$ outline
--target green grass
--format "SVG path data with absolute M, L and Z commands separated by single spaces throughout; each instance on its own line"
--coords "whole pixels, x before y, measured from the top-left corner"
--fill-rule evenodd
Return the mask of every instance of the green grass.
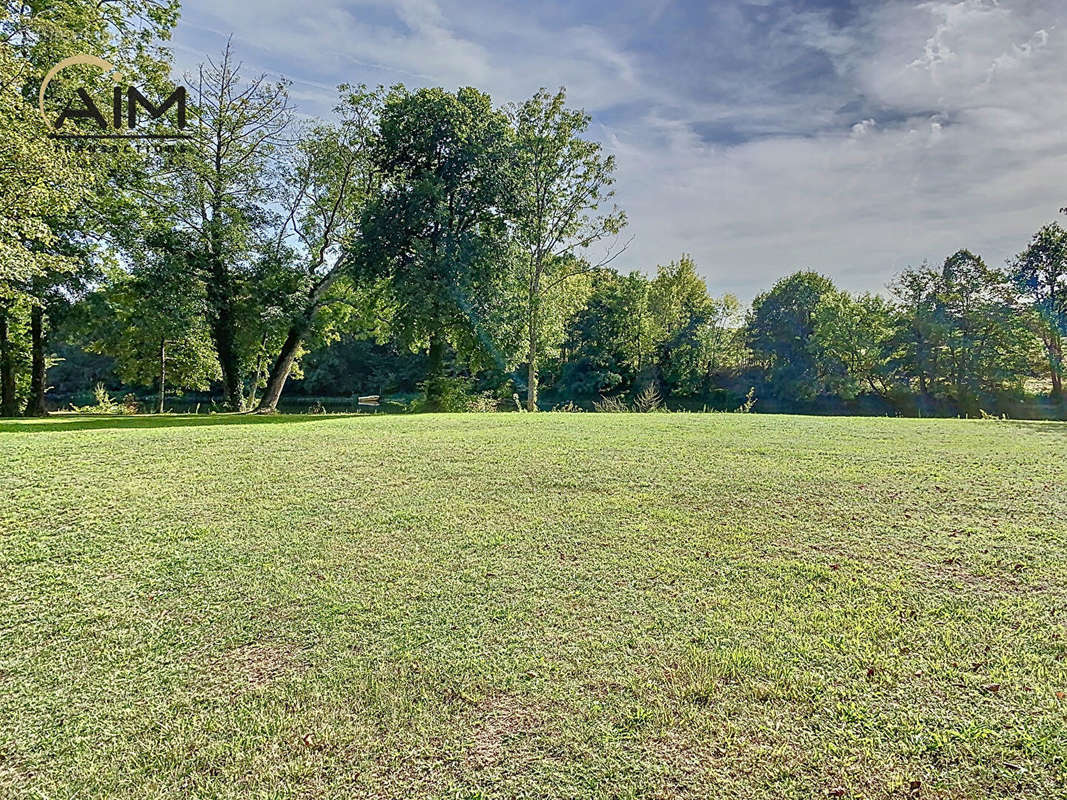
M 1067 424 L 719 415 L 467 415 L 57 420 L 0 424 L 0 797 L 740 797 L 1064 797 L 1067 785 Z

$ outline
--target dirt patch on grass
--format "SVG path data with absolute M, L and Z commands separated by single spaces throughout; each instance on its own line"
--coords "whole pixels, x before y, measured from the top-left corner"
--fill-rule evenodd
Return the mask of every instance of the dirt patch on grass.
M 292 644 L 272 642 L 252 642 L 229 650 L 216 659 L 213 665 L 219 683 L 227 686 L 234 690 L 260 690 L 288 677 L 299 674 L 307 669 L 307 665 L 301 657 L 301 650 Z
M 499 693 L 488 696 L 478 704 L 473 725 L 474 731 L 473 740 L 466 753 L 466 763 L 471 769 L 480 770 L 545 757 L 543 749 L 552 739 L 552 728 L 547 710 L 541 705 L 516 695 L 507 693 Z

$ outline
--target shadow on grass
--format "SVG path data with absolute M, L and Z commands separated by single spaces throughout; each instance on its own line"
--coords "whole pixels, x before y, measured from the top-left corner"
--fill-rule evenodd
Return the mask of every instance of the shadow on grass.
M 1067 439 L 1067 421 L 1009 420 L 1005 420 L 1004 423 L 1027 432 L 1048 435 L 1058 436 Z
M 42 433 L 87 430 L 114 429 L 142 429 L 228 425 L 261 425 L 314 422 L 372 416 L 368 414 L 346 414 L 304 415 L 282 414 L 267 415 L 224 413 L 211 415 L 179 414 L 123 416 L 113 415 L 84 415 L 56 414 L 43 418 L 11 419 L 0 419 L 0 433 Z

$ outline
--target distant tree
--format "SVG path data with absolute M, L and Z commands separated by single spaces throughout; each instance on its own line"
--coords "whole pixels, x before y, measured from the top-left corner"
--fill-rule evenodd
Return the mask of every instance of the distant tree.
M 937 307 L 937 314 L 945 354 L 946 378 L 954 398 L 965 403 L 983 394 L 1011 387 L 1020 388 L 1023 378 L 1029 373 L 1031 336 L 1012 307 L 1008 279 L 1003 272 L 989 268 L 981 258 L 966 250 L 961 250 L 946 259 L 942 271 Z
M 373 155 L 384 186 L 380 194 L 369 206 L 360 241 L 346 256 L 359 275 L 387 278 L 395 307 L 394 322 L 399 338 L 408 345 L 427 347 L 427 387 L 430 395 L 444 372 L 446 347 L 450 344 L 474 366 L 512 361 L 517 350 L 518 310 L 511 260 L 516 256 L 509 238 L 507 210 L 509 204 L 514 150 L 509 122 L 485 94 L 469 87 L 451 93 L 441 89 L 422 89 L 412 92 L 397 86 L 388 93 L 380 116 L 380 135 Z
M 337 340 L 315 346 L 309 345 L 309 353 L 302 359 L 303 377 L 300 387 L 306 394 L 350 395 L 376 393 L 380 390 L 385 393 L 415 393 L 425 374 L 425 354 L 412 352 L 394 338 L 386 336 L 382 343 L 366 337 L 360 332 L 341 333 Z
M 560 308 L 560 294 L 565 283 L 575 276 L 604 265 L 619 253 L 609 254 L 595 264 L 581 256 L 593 244 L 620 231 L 625 224 L 625 215 L 616 208 L 602 214 L 597 209 L 612 197 L 614 156 L 603 156 L 601 144 L 584 138 L 591 118 L 583 112 L 565 107 L 565 89 L 553 94 L 543 89 L 512 111 L 516 157 L 512 214 L 517 242 L 522 254 L 518 260 L 524 289 L 523 302 L 527 367 L 527 410 L 536 411 L 539 384 L 538 361 L 542 349 L 559 343 L 548 335 L 557 328 L 545 324 L 546 317 L 566 312 Z
M 712 382 L 717 374 L 726 374 L 739 368 L 744 360 L 745 350 L 742 327 L 743 319 L 741 304 L 735 295 L 728 293 L 713 299 L 712 313 L 703 343 L 704 354 L 703 358 L 704 370 L 702 394 L 706 396 L 712 387 Z
M 286 146 L 292 115 L 285 82 L 270 82 L 264 75 L 246 81 L 229 43 L 217 63 L 210 60 L 199 68 L 192 93 L 198 121 L 191 129 L 192 145 L 171 162 L 161 194 L 145 193 L 145 199 L 157 204 L 163 217 L 190 242 L 190 263 L 201 270 L 207 293 L 208 322 L 221 373 L 225 404 L 234 411 L 245 407 L 244 381 L 271 331 L 264 330 L 265 325 L 284 330 L 284 321 L 265 312 L 271 288 L 263 284 L 264 267 L 269 275 L 273 265 L 262 258 L 278 214 L 274 204 L 280 196 L 275 169 L 279 151 Z
M 664 396 L 708 394 L 713 374 L 728 364 L 736 364 L 738 350 L 736 332 L 739 303 L 730 294 L 718 300 L 710 296 L 704 281 L 697 273 L 692 258 L 684 254 L 680 260 L 657 268 L 657 276 L 649 284 L 649 309 L 655 376 Z
M 258 411 L 273 412 L 303 344 L 311 328 L 323 319 L 323 307 L 333 300 L 346 300 L 335 291 L 341 288 L 347 273 L 341 248 L 355 249 L 365 208 L 378 191 L 378 180 L 370 159 L 377 137 L 377 121 L 382 99 L 381 93 L 358 87 L 343 86 L 341 102 L 336 109 L 342 120 L 336 124 L 316 124 L 307 129 L 289 155 L 282 174 L 284 218 L 271 249 L 271 256 L 287 273 L 290 284 L 286 300 L 287 333 L 267 379 L 265 390 Z
M 940 274 L 924 263 L 919 267 L 910 267 L 901 272 L 889 287 L 898 305 L 898 322 L 891 346 L 892 354 L 891 367 L 910 381 L 914 381 L 920 395 L 931 396 L 937 388 L 940 372 L 940 359 L 942 350 L 943 328 L 938 319 L 938 301 L 941 279 Z
M 127 383 L 149 387 L 155 385 L 158 391 L 158 411 L 163 412 L 167 386 L 183 389 L 205 390 L 220 374 L 207 323 L 207 292 L 201 274 L 188 266 L 189 245 L 185 238 L 175 233 L 153 233 L 138 260 L 129 271 L 115 268 L 104 283 L 78 306 L 77 327 L 82 331 L 87 351 L 114 357 L 117 374 Z
M 812 346 L 816 310 L 823 297 L 835 289 L 830 279 L 810 271 L 796 273 L 777 282 L 771 290 L 758 296 L 754 301 L 746 323 L 746 341 L 756 360 L 764 370 L 771 392 L 780 398 L 798 401 L 811 401 L 821 392 L 816 352 Z
M 1064 339 L 1067 335 L 1067 232 L 1059 225 L 1054 223 L 1044 227 L 1035 234 L 1028 248 L 1014 260 L 1011 276 L 1034 329 L 1042 342 L 1048 363 L 1054 397 L 1063 398 L 1064 352 Z
M 591 276 L 590 293 L 586 302 L 569 320 L 564 348 L 567 357 L 561 371 L 560 383 L 573 395 L 584 396 L 612 393 L 632 387 L 637 377 L 652 360 L 652 321 L 649 309 L 649 280 L 638 271 L 624 277 L 609 269 Z
M 1009 278 L 1005 273 L 989 268 L 982 259 L 969 251 L 962 250 L 949 257 L 939 271 L 924 267 L 905 270 L 891 288 L 900 302 L 900 324 L 894 341 L 897 367 L 906 375 L 917 381 L 920 392 L 949 399 L 963 409 L 974 409 L 980 397 L 1008 390 L 1020 391 L 1023 379 L 1030 373 L 1034 336 L 1015 309 Z
M 812 345 L 822 384 L 831 392 L 850 400 L 864 391 L 886 397 L 893 383 L 891 359 L 895 329 L 895 310 L 888 301 L 877 295 L 866 293 L 855 297 L 844 291 L 834 291 L 823 295 L 815 309 Z

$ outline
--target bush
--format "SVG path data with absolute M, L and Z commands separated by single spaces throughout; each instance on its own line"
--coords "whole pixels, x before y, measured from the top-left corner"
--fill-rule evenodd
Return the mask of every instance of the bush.
M 584 412 L 583 408 L 572 401 L 567 401 L 566 403 L 560 404 L 552 408 L 552 412 L 573 413 L 579 413 Z
M 626 403 L 617 396 L 613 397 L 608 397 L 602 396 L 601 401 L 593 403 L 595 411 L 603 413 L 625 413 L 630 411 Z
M 659 410 L 663 404 L 662 397 L 657 387 L 654 383 L 649 383 L 635 399 L 634 404 L 634 410 L 640 413 L 649 413 Z
M 490 392 L 480 396 L 471 392 L 471 379 L 461 377 L 440 377 L 427 380 L 421 386 L 425 395 L 412 403 L 411 410 L 415 412 L 430 412 L 457 413 L 475 410 L 487 411 L 496 409 L 496 401 Z
M 135 395 L 129 394 L 124 396 L 121 405 L 113 400 L 103 383 L 97 383 L 93 391 L 94 401 L 92 405 L 81 406 L 71 405 L 72 410 L 77 413 L 94 414 L 108 414 L 131 415 L 139 412 L 140 406 Z
M 750 387 L 744 401 L 735 411 L 735 413 L 751 413 L 751 412 L 757 401 L 755 394 L 755 387 Z
M 499 410 L 499 401 L 491 391 L 486 391 L 469 398 L 467 406 L 465 410 L 478 413 L 493 412 Z

